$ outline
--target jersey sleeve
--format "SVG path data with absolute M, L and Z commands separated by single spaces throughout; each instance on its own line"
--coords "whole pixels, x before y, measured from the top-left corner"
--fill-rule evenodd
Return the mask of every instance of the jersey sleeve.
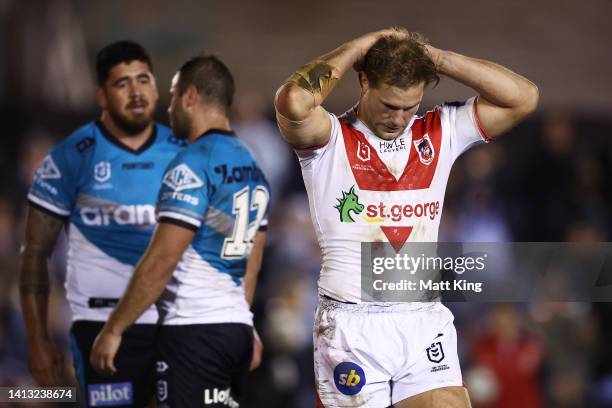
M 77 167 L 80 162 L 80 156 L 76 149 L 70 150 L 71 145 L 65 142 L 57 145 L 47 154 L 34 174 L 32 184 L 28 194 L 28 200 L 30 204 L 61 217 L 68 217 L 72 213 L 78 188 Z
M 330 138 L 325 144 L 305 149 L 294 149 L 298 157 L 301 167 L 307 167 L 317 160 L 319 159 L 329 152 L 336 142 L 341 128 L 338 118 L 334 114 L 328 113 L 331 124 L 331 131 Z
M 490 141 L 490 139 L 482 127 L 479 120 L 476 108 L 477 97 L 474 97 L 462 102 L 445 103 L 442 107 L 443 112 L 447 114 L 450 123 L 451 147 L 453 162 L 464 152 L 475 145 Z
M 207 171 L 195 160 L 190 160 L 188 155 L 181 153 L 170 163 L 163 177 L 157 204 L 157 216 L 158 222 L 169 222 L 196 231 L 201 227 L 208 207 L 209 199 L 208 191 L 210 183 Z

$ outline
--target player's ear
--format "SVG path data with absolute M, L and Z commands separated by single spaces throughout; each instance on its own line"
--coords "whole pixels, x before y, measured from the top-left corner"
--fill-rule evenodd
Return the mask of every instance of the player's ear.
M 151 80 L 153 84 L 153 99 L 155 103 L 158 101 L 159 97 L 159 92 L 155 78 L 151 73 Z
M 189 85 L 185 93 L 187 105 L 189 107 L 195 106 L 198 103 L 199 99 L 199 94 L 196 87 L 193 85 Z
M 360 84 L 360 99 L 364 96 L 371 86 L 371 84 L 366 75 L 363 71 L 362 71 L 358 73 L 358 76 Z
M 98 86 L 95 93 L 96 101 L 100 108 L 103 110 L 107 108 L 108 104 L 107 98 L 103 88 L 99 86 Z
M 363 71 L 359 71 L 361 72 L 358 72 L 358 76 L 362 92 L 364 92 L 368 90 L 370 86 L 370 83 L 367 77 Z

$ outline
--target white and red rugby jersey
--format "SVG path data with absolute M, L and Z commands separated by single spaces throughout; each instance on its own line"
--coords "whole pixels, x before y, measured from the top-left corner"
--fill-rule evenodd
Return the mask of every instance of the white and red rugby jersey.
M 476 110 L 475 97 L 464 102 L 439 105 L 421 117 L 415 117 L 404 133 L 392 141 L 386 141 L 374 135 L 351 111 L 340 117 L 330 114 L 332 124 L 331 137 L 326 145 L 314 149 L 297 151 L 308 196 L 312 221 L 316 232 L 323 259 L 319 283 L 320 292 L 341 301 L 361 302 L 361 242 L 391 242 L 398 251 L 406 242 L 436 242 L 448 178 L 453 163 L 469 147 L 489 139 L 480 125 Z

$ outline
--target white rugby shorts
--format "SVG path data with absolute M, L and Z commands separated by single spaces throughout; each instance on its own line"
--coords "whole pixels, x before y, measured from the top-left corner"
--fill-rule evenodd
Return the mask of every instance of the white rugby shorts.
M 315 379 L 319 399 L 325 408 L 356 407 L 384 408 L 415 395 L 437 388 L 463 385 L 457 350 L 457 339 L 453 316 L 449 309 L 439 302 L 423 303 L 377 304 L 347 304 L 321 296 L 319 300 L 315 321 L 314 346 Z

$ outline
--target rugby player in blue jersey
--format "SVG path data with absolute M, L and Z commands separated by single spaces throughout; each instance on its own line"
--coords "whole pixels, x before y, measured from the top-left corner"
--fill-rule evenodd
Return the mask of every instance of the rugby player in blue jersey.
M 204 55 L 191 58 L 179 70 L 172 83 L 170 113 L 174 134 L 188 138 L 190 145 L 173 160 L 164 176 L 159 195 L 157 208 L 158 226 L 147 251 L 137 266 L 128 288 L 94 344 L 91 357 L 91 364 L 101 372 L 111 374 L 116 372 L 115 356 L 130 325 L 156 301 L 160 312 L 160 327 L 157 344 L 157 399 L 161 407 L 193 407 L 202 405 L 213 407 L 239 406 L 245 379 L 252 362 L 253 342 L 252 315 L 249 308 L 262 259 L 269 199 L 269 186 L 254 158 L 232 131 L 228 116 L 234 93 L 234 81 L 228 68 L 215 56 Z
M 20 279 L 21 302 L 26 325 L 31 368 L 35 380 L 42 385 L 60 385 L 65 374 L 62 356 L 50 339 L 47 325 L 48 303 L 50 288 L 47 263 L 61 230 L 65 228 L 68 236 L 66 291 L 72 314 L 71 341 L 76 373 L 88 406 L 143 406 L 153 399 L 153 344 L 158 316 L 155 307 L 148 308 L 124 335 L 124 341 L 116 360 L 117 374 L 111 379 L 98 375 L 89 364 L 89 353 L 94 340 L 127 285 L 137 262 L 145 251 L 155 226 L 155 206 L 159 185 L 165 168 L 186 143 L 171 134 L 169 129 L 155 122 L 153 117 L 158 95 L 150 57 L 142 46 L 134 42 L 120 41 L 103 48 L 96 57 L 97 84 L 96 99 L 102 111 L 99 119 L 86 124 L 52 148 L 35 174 L 28 198 L 27 218 Z

